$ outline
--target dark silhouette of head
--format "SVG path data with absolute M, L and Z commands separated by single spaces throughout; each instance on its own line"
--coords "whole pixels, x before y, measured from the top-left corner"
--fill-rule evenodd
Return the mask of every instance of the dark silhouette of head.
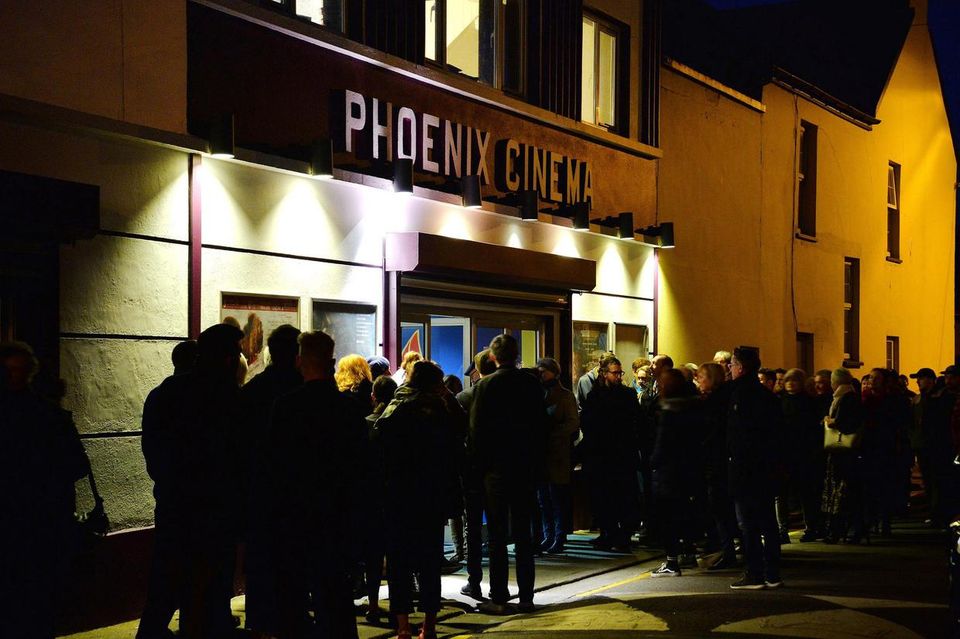
M 421 360 L 414 364 L 409 378 L 406 383 L 412 388 L 420 390 L 432 390 L 437 388 L 443 384 L 443 372 L 441 368 L 433 362 L 426 360 Z
M 512 335 L 504 334 L 500 334 L 493 338 L 490 344 L 489 348 L 494 358 L 499 366 L 515 366 L 519 357 L 519 348 L 517 340 Z
M 195 369 L 197 363 L 199 347 L 197 341 L 192 339 L 179 342 L 172 351 L 171 358 L 174 368 L 174 374 L 177 375 L 189 372 Z
M 240 341 L 243 337 L 243 332 L 235 327 L 227 324 L 215 324 L 202 332 L 199 336 L 197 341 L 198 347 L 197 370 L 205 376 L 214 377 L 222 376 L 236 381 L 240 350 Z
M 267 343 L 271 359 L 271 365 L 278 368 L 291 369 L 296 367 L 296 357 L 299 351 L 298 339 L 301 332 L 298 328 L 288 324 L 283 324 L 274 329 L 270 334 Z

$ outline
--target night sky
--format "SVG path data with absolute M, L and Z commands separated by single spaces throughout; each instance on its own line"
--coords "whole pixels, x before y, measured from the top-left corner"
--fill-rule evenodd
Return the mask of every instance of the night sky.
M 928 22 L 931 33 L 940 74 L 943 92 L 950 120 L 955 150 L 960 157 L 960 0 L 929 0 Z M 736 9 L 759 5 L 780 3 L 786 0 L 707 0 L 708 3 L 719 9 Z

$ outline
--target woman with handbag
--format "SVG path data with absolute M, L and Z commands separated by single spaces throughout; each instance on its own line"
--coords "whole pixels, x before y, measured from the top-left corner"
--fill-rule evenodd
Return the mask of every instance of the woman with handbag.
M 866 536 L 863 514 L 862 482 L 858 447 L 863 425 L 863 411 L 860 397 L 853 387 L 853 377 L 847 369 L 838 368 L 831 375 L 831 383 L 834 393 L 829 413 L 824 419 L 824 447 L 827 454 L 822 507 L 827 523 L 826 543 L 836 543 L 843 535 L 846 543 L 860 543 Z M 851 528 L 851 534 L 846 536 Z

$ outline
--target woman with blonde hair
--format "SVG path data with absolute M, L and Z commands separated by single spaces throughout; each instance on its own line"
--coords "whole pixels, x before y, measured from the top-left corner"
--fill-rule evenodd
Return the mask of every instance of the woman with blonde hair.
M 338 361 L 334 378 L 340 391 L 355 400 L 362 409 L 364 416 L 369 415 L 373 409 L 371 396 L 372 392 L 372 374 L 369 366 L 365 358 L 358 354 L 351 354 L 343 357 Z
M 413 367 L 417 362 L 425 360 L 423 356 L 420 352 L 414 351 L 409 351 L 402 356 L 401 363 L 396 372 L 392 376 L 395 382 L 399 385 L 403 385 L 410 376 Z

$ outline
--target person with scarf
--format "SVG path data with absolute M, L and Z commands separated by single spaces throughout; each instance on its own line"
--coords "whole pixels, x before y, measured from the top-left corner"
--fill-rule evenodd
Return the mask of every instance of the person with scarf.
M 827 521 L 826 543 L 835 543 L 842 538 L 849 543 L 860 543 L 866 532 L 863 519 L 863 492 L 858 451 L 853 449 L 827 451 L 822 508 Z M 863 411 L 860 398 L 853 385 L 853 377 L 847 369 L 839 368 L 831 373 L 831 385 L 834 391 L 829 413 L 824 419 L 825 424 L 845 435 L 851 435 L 863 430 Z M 846 538 L 847 531 L 852 527 L 852 534 Z

